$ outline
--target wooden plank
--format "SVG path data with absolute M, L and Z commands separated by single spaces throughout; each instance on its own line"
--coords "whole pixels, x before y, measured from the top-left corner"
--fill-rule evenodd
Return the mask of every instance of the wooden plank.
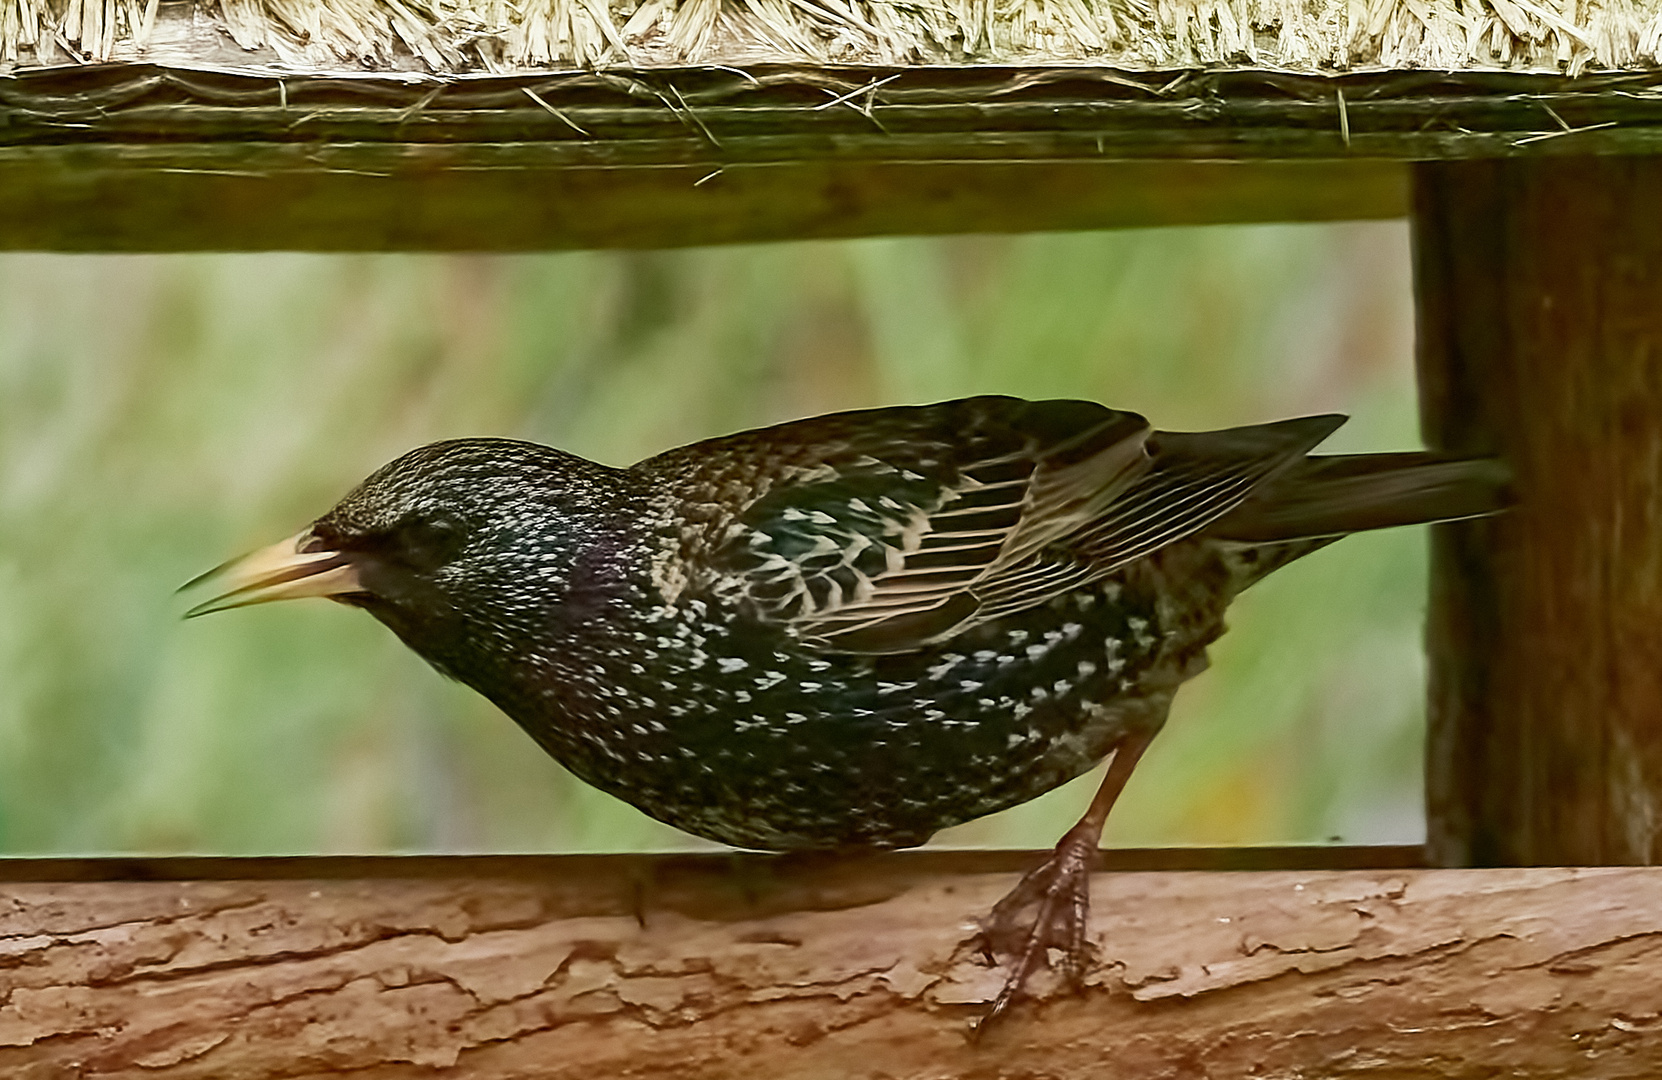
M 170 69 L 139 63 L 22 72 L 0 78 L 0 248 L 74 251 L 269 250 L 530 250 L 581 247 L 649 247 L 864 235 L 1031 231 L 1254 221 L 1311 221 L 1400 216 L 1407 208 L 1405 161 L 1424 158 L 1650 151 L 1662 145 L 1662 73 L 1563 78 L 1485 73 L 1394 72 L 1334 78 L 1251 71 L 1125 73 L 1094 69 L 760 67 L 444 78 L 387 72 L 359 77 Z
M 1427 779 L 1432 852 L 1442 865 L 1655 863 L 1662 859 L 1662 509 L 1662 312 L 1661 158 L 1613 158 L 1418 165 L 1414 220 L 1422 396 L 1428 443 L 1452 449 L 1501 452 L 1516 470 L 1519 507 L 1501 519 L 1437 528 L 1429 643 L 1431 689 Z
M 0 882 L 189 881 L 211 880 L 432 878 L 507 877 L 544 879 L 562 876 L 609 878 L 649 875 L 661 889 L 671 879 L 700 883 L 742 874 L 819 873 L 831 867 L 857 874 L 870 865 L 883 875 L 910 874 L 939 875 L 1023 872 L 1049 854 L 1049 850 L 930 848 L 857 857 L 819 853 L 767 854 L 748 852 L 568 854 L 560 855 L 317 855 L 237 857 L 207 856 L 0 857 Z M 1421 845 L 1249 845 L 1243 846 L 1104 849 L 1101 868 L 1116 871 L 1163 871 L 1401 869 L 1428 867 Z
M 501 166 L 525 152 L 524 165 L 588 167 L 726 166 L 823 160 L 889 162 L 1140 160 L 1414 159 L 1654 152 L 1662 142 L 1662 71 L 1564 77 L 1483 72 L 1389 72 L 1331 77 L 1248 70 L 1124 72 L 1097 68 L 879 68 L 760 66 L 751 69 L 699 68 L 457 78 L 178 70 L 145 63 L 23 72 L 0 79 L 0 145 L 367 145 L 448 144 L 505 148 L 474 167 Z
M 741 869 L 698 859 L 543 860 L 536 872 L 440 874 L 8 883 L 0 916 L 0 1072 L 24 1078 L 429 1077 L 892 1077 L 1378 1076 L 1645 1077 L 1662 1067 L 1662 1032 L 1652 973 L 1662 954 L 1662 869 L 1560 869 L 1111 873 L 1098 875 L 1092 932 L 1101 949 L 1079 996 L 1048 984 L 978 1045 L 967 1029 L 1000 977 L 962 944 L 968 924 L 1014 882 L 1013 872 L 950 868 L 950 852 L 838 860 L 764 860 Z
M 1128 226 L 1395 217 L 1406 210 L 1406 169 L 1398 164 L 1372 162 L 863 164 L 827 162 L 717 169 L 704 165 L 630 169 L 457 165 L 455 147 L 353 148 L 269 147 L 140 147 L 102 146 L 0 148 L 0 248 L 71 251 L 285 250 L 496 251 L 656 247 L 873 235 L 1099 229 Z

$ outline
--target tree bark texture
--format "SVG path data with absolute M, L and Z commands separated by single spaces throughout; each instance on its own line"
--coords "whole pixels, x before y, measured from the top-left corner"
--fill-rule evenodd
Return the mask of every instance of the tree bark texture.
M 1415 167 L 1414 221 L 1422 394 L 1427 443 L 1436 447 L 1503 454 L 1515 471 L 1518 507 L 1498 519 L 1440 527 L 1434 535 L 1427 791 L 1431 856 L 1442 865 L 1653 864 L 1662 859 L 1662 210 L 1662 157 L 1424 163 Z
M 399 876 L 7 883 L 0 917 L 0 1074 L 25 1080 L 76 1078 L 433 1078 L 824 1078 L 1475 1077 L 1653 1077 L 1662 1069 L 1662 869 L 1558 869 L 1101 873 L 1090 932 L 1101 950 L 1078 995 L 1041 978 L 1037 996 L 977 1043 L 967 1029 L 1002 977 L 963 945 L 968 928 L 1015 879 L 962 860 L 891 856 L 876 859 L 727 865 L 719 860 L 548 858 L 520 868 Z

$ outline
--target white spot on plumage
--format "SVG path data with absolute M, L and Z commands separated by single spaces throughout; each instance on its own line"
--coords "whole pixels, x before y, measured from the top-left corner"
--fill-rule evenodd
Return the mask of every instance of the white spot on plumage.
M 930 679 L 940 679 L 966 658 L 958 654 L 948 654 L 943 656 L 941 662 L 926 670 Z

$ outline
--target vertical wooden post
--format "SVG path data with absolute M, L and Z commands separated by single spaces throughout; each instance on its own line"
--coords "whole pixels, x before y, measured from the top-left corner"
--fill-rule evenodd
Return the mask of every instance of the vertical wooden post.
M 1440 527 L 1433 539 L 1427 789 L 1431 858 L 1441 865 L 1652 863 L 1662 861 L 1662 157 L 1560 158 L 1417 164 L 1413 216 L 1423 422 L 1429 446 L 1500 453 L 1514 466 L 1519 506 L 1501 519 Z

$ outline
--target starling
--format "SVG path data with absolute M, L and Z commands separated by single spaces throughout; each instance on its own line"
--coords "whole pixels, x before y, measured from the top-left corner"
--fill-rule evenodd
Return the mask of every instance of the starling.
M 837 413 L 695 443 L 618 470 L 532 442 L 469 438 L 421 447 L 386 465 L 296 536 L 204 575 L 222 590 L 191 615 L 293 597 L 322 596 L 369 611 L 436 669 L 487 696 L 575 776 L 684 831 L 741 848 L 779 850 L 914 847 L 940 829 L 1026 802 L 1113 758 L 1089 812 L 992 912 L 979 938 L 985 953 L 1012 957 L 1008 979 L 985 1019 L 995 1017 L 1055 947 L 1072 979 L 1085 959 L 1090 870 L 1107 814 L 1182 683 L 1203 670 L 1231 599 L 1265 574 L 1352 531 L 1494 513 L 1505 504 L 1506 475 L 1497 461 L 1411 453 L 1317 457 L 1308 453 L 1346 419 L 1334 414 L 1197 434 L 1153 431 L 1142 416 L 1083 401 L 978 397 L 929 405 Z

